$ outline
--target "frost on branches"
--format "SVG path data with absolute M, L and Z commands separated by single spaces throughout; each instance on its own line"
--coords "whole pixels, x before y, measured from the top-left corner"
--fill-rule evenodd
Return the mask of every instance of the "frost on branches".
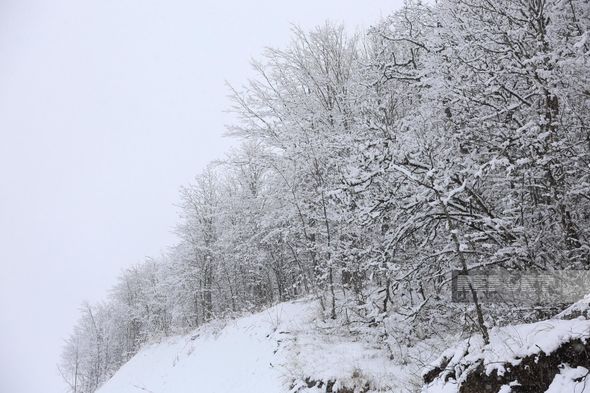
M 342 27 L 327 24 L 308 32 L 295 28 L 289 47 L 268 49 L 253 65 L 256 76 L 242 87 L 231 87 L 237 121 L 227 132 L 243 141 L 242 146 L 208 168 L 181 190 L 177 245 L 164 254 L 123 272 L 107 300 L 82 307 L 80 320 L 66 344 L 59 368 L 72 393 L 92 393 L 146 343 L 197 328 L 203 324 L 308 295 L 318 300 L 327 323 L 375 337 L 375 344 L 391 352 L 392 362 L 415 364 L 416 358 L 409 355 L 419 343 L 435 339 L 441 344 L 478 333 L 483 348 L 498 338 L 497 325 L 529 323 L 548 313 L 512 304 L 484 304 L 473 290 L 472 305 L 449 304 L 450 271 L 468 272 L 483 265 L 524 272 L 590 268 L 590 6 L 586 0 L 441 0 L 433 4 L 409 0 L 403 8 L 370 28 L 367 34 L 349 35 Z M 563 368 L 563 379 L 581 373 L 577 368 Z

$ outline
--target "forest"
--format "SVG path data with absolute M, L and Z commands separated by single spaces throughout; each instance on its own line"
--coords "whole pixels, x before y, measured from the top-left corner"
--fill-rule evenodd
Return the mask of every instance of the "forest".
M 531 320 L 534 310 L 499 304 L 481 304 L 475 295 L 470 305 L 449 302 L 449 274 L 456 269 L 465 273 L 485 266 L 518 271 L 590 270 L 590 6 L 587 0 L 441 0 L 434 2 L 408 0 L 402 8 L 356 35 L 330 22 L 309 31 L 293 27 L 291 44 L 285 48 L 269 48 L 252 65 L 256 76 L 238 86 L 229 86 L 236 122 L 227 128 L 227 134 L 239 141 L 239 147 L 213 163 L 180 190 L 176 246 L 121 273 L 107 298 L 97 304 L 83 304 L 79 321 L 66 341 L 58 368 L 72 393 L 93 393 L 145 344 L 169 335 L 186 333 L 211 320 L 230 318 L 293 299 L 308 297 L 319 300 L 325 319 L 343 325 L 354 323 L 377 327 L 386 317 L 404 321 L 403 327 L 385 333 L 411 343 L 445 330 L 476 332 L 486 338 L 491 327 Z

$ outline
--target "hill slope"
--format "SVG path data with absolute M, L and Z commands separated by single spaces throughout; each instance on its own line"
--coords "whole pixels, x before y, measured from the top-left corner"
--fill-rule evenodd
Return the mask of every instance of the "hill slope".
M 343 334 L 337 334 L 318 319 L 319 306 L 313 301 L 297 301 L 277 305 L 257 314 L 226 322 L 214 322 L 200 328 L 188 335 L 164 339 L 159 343 L 148 345 L 119 370 L 112 378 L 99 389 L 97 393 L 182 393 L 186 392 L 227 393 L 257 392 L 261 393 L 306 392 L 346 389 L 390 388 L 392 365 L 384 351 L 366 341 Z
M 280 360 L 277 351 L 281 335 L 280 327 L 288 326 L 293 327 L 305 320 L 305 315 L 313 314 L 313 307 L 309 302 L 281 304 L 258 314 L 227 322 L 225 326 L 220 321 L 207 325 L 186 336 L 179 336 L 166 339 L 159 343 L 149 345 L 141 351 L 126 364 L 103 386 L 99 389 L 97 393 L 120 393 L 143 392 L 166 393 L 201 392 L 215 393 L 254 392 L 283 392 L 285 370 L 272 366 Z
M 514 392 L 531 384 L 537 387 L 531 391 L 580 391 L 587 377 L 590 328 L 590 320 L 585 318 L 588 302 L 588 297 L 570 307 L 554 319 L 491 329 L 491 343 L 485 346 L 478 335 L 459 342 L 440 355 L 437 346 L 444 342 L 430 339 L 406 346 L 399 352 L 387 350 L 385 342 L 378 342 L 378 328 L 368 328 L 364 331 L 342 329 L 342 321 L 324 320 L 318 302 L 304 300 L 279 304 L 259 313 L 228 321 L 214 321 L 186 335 L 168 338 L 144 348 L 99 389 L 98 393 L 316 393 L 324 392 L 345 393 L 409 392 Z M 428 361 L 433 366 L 423 369 Z
M 366 334 L 352 333 L 341 326 L 340 321 L 322 320 L 319 304 L 314 301 L 300 300 L 274 306 L 262 312 L 230 321 L 215 321 L 200 328 L 187 335 L 168 338 L 145 347 L 99 389 L 98 393 L 255 393 L 380 392 L 409 392 L 419 390 L 421 382 L 420 370 L 423 365 L 394 359 L 377 337 L 375 329 L 369 329 Z M 429 352 L 435 359 L 438 352 L 416 347 L 422 353 Z

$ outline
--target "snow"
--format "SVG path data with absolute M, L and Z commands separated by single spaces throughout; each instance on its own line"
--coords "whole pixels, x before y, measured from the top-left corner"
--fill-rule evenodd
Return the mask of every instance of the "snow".
M 378 342 L 375 330 L 347 330 L 338 321 L 322 320 L 318 302 L 307 299 L 279 304 L 264 311 L 234 320 L 212 322 L 184 336 L 171 337 L 147 346 L 119 370 L 112 379 L 99 389 L 97 393 L 192 393 L 196 392 L 217 393 L 316 393 L 326 391 L 326 384 L 332 384 L 333 391 L 343 388 L 359 391 L 365 388 L 370 392 L 410 392 L 420 390 L 422 364 L 430 364 L 437 343 L 428 339 L 410 346 L 399 345 L 392 351 L 393 343 L 389 343 L 390 353 L 386 349 L 385 342 Z M 501 375 L 507 363 L 517 365 L 523 358 L 540 352 L 551 353 L 564 342 L 577 338 L 584 340 L 590 338 L 590 321 L 582 317 L 570 320 L 555 319 L 534 323 L 490 329 L 490 344 L 485 345 L 479 335 L 461 341 L 443 353 L 433 365 L 441 365 L 443 358 L 450 359 L 445 369 L 454 371 L 456 379 L 445 380 L 444 374 L 422 389 L 424 393 L 456 393 L 470 365 L 482 362 L 488 374 L 495 370 Z M 586 369 L 565 367 L 555 378 L 548 392 L 577 391 L 579 382 L 574 381 L 587 373 Z M 508 393 L 512 390 L 510 385 L 504 385 L 501 393 Z M 583 302 L 570 308 L 583 307 Z
M 383 348 L 364 340 L 360 337 L 356 338 L 347 334 L 331 331 L 329 328 L 325 331 L 310 329 L 305 332 L 301 331 L 285 348 L 288 355 L 286 365 L 289 369 L 294 380 L 302 382 L 307 378 L 311 380 L 324 382 L 335 381 L 334 391 L 340 387 L 361 388 L 368 384 L 372 388 L 379 391 L 390 391 L 394 382 L 404 374 L 393 362 L 388 359 L 388 355 Z
M 578 338 L 585 340 L 590 338 L 590 321 L 581 318 L 573 320 L 550 320 L 528 324 L 516 325 L 492 329 L 490 333 L 490 344 L 481 351 L 470 352 L 464 359 L 470 363 L 482 357 L 485 370 L 488 375 L 494 370 L 503 371 L 503 364 L 510 363 L 515 365 L 519 364 L 521 358 L 542 352 L 548 354 L 556 350 L 563 343 Z M 480 341 L 475 345 L 482 345 Z
M 579 49 L 583 48 L 586 43 L 587 43 L 588 39 L 588 30 L 581 35 L 580 40 L 573 45 L 574 48 Z
M 586 389 L 586 384 L 590 385 L 590 382 L 586 379 L 590 371 L 583 367 L 572 368 L 567 366 L 564 366 L 559 374 L 557 374 L 548 389 L 545 393 L 562 393 L 566 392 L 573 393 L 583 393 Z
M 467 370 L 469 366 L 482 362 L 485 372 L 489 375 L 496 370 L 500 376 L 505 371 L 504 364 L 518 365 L 524 357 L 534 355 L 543 352 L 548 354 L 558 349 L 560 345 L 574 339 L 580 339 L 584 341 L 590 339 L 590 320 L 581 317 L 571 320 L 554 319 L 533 323 L 494 328 L 490 330 L 490 343 L 485 346 L 481 335 L 474 336 L 460 342 L 454 347 L 447 350 L 433 363 L 432 368 L 443 364 L 443 359 L 452 359 L 444 369 L 458 371 Z M 451 379 L 445 383 L 445 372 L 422 390 L 426 393 L 457 393 L 459 385 L 463 379 L 460 373 L 456 373 L 457 381 Z M 571 377 L 572 373 L 566 371 L 560 379 L 556 378 L 556 384 Z M 568 390 L 554 390 L 563 392 Z
M 556 318 L 561 319 L 571 319 L 572 317 L 583 316 L 588 316 L 590 309 L 590 295 L 586 295 L 584 298 L 574 303 L 570 306 L 555 316 Z
M 511 393 L 513 392 L 512 387 L 519 386 L 521 385 L 518 382 L 514 381 L 509 384 L 506 384 L 502 386 L 498 392 L 499 393 Z
M 211 393 L 278 392 L 287 391 L 284 378 L 286 374 L 284 368 L 280 367 L 280 357 L 276 352 L 281 339 L 285 334 L 281 329 L 288 327 L 293 327 L 313 314 L 313 307 L 309 302 L 282 303 L 263 312 L 228 322 L 224 327 L 216 323 L 207 325 L 186 336 L 176 336 L 148 346 L 141 351 L 126 364 L 104 385 L 96 392 L 101 393 L 131 393 L 135 392 L 176 393 L 202 392 Z
M 318 302 L 309 300 L 301 300 L 277 305 L 265 311 L 231 321 L 211 323 L 196 330 L 187 335 L 168 338 L 145 347 L 100 388 L 96 393 L 193 393 L 197 392 L 214 393 L 244 393 L 249 392 L 272 393 L 304 393 L 325 392 L 327 383 L 334 383 L 333 388 L 345 387 L 353 389 L 370 386 L 370 392 L 408 392 L 410 386 L 418 388 L 420 365 L 408 364 L 402 367 L 391 360 L 383 345 L 379 345 L 366 337 L 347 334 L 335 321 L 321 319 Z M 322 388 L 311 386 L 317 382 L 323 384 Z

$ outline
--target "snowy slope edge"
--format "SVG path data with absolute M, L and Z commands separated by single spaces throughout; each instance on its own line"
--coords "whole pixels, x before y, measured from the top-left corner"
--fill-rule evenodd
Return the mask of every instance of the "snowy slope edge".
M 481 335 L 474 336 L 461 342 L 444 352 L 423 375 L 426 384 L 423 389 L 423 393 L 510 393 L 522 392 L 571 393 L 584 391 L 586 385 L 590 385 L 590 321 L 583 316 L 588 314 L 583 312 L 573 319 L 561 319 L 571 313 L 563 311 L 553 319 L 532 323 L 495 328 L 490 331 L 490 343 L 485 346 Z M 586 298 L 571 307 L 579 312 L 588 303 Z

